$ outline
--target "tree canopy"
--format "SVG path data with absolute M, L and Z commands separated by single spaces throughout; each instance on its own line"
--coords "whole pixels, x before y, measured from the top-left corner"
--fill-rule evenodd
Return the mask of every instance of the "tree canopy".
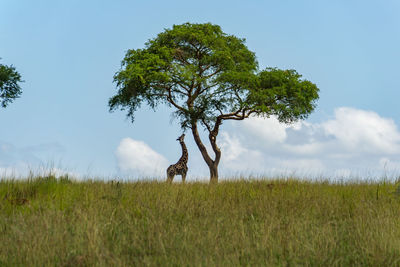
M 127 116 L 133 120 L 136 111 L 144 102 L 154 109 L 160 104 L 166 104 L 175 109 L 174 114 L 183 129 L 191 129 L 197 145 L 210 169 L 210 179 L 218 179 L 217 169 L 221 155 L 221 151 L 216 143 L 216 139 L 220 126 L 224 120 L 242 120 L 252 115 L 269 117 L 274 114 L 282 123 L 288 123 L 305 118 L 314 110 L 318 96 L 318 87 L 309 81 L 301 79 L 301 75 L 294 70 L 282 70 L 275 68 L 267 68 L 260 71 L 258 65 L 255 54 L 246 47 L 245 40 L 223 32 L 219 26 L 208 23 L 202 24 L 185 23 L 181 25 L 174 25 L 172 29 L 167 29 L 155 38 L 148 41 L 143 49 L 136 49 L 128 50 L 121 64 L 121 69 L 113 76 L 118 92 L 109 101 L 110 112 L 118 108 L 127 110 Z M 198 125 L 203 126 L 209 133 L 210 144 L 215 154 L 214 160 L 210 157 L 198 133 Z
M 16 98 L 18 98 L 22 92 L 19 83 L 22 82 L 21 77 L 21 76 L 12 65 L 8 66 L 0 64 L 0 106 L 4 108 Z

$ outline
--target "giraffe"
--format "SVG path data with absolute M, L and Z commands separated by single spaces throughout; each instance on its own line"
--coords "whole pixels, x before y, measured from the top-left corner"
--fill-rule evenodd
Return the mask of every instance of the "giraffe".
M 181 175 L 182 177 L 182 182 L 185 182 L 187 172 L 188 168 L 187 166 L 188 158 L 188 152 L 185 144 L 184 141 L 185 134 L 182 134 L 177 140 L 179 141 L 182 148 L 182 155 L 181 157 L 176 164 L 170 165 L 167 169 L 167 182 L 172 182 L 173 179 L 175 175 Z

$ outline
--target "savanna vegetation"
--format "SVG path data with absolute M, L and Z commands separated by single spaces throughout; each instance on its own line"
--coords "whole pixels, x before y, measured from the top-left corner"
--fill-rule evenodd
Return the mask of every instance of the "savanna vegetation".
M 323 266 L 400 266 L 400 200 L 396 191 L 396 184 L 391 182 L 347 182 L 307 181 L 292 179 L 223 181 L 217 184 L 196 182 L 169 184 L 151 181 L 124 182 L 89 180 L 77 182 L 64 177 L 57 178 L 50 176 L 25 179 L 1 179 L 0 187 L 0 266 L 195 266 L 286 266 L 290 265 Z

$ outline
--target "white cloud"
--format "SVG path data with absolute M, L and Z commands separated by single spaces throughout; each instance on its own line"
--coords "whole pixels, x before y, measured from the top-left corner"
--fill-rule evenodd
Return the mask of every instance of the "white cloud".
M 223 140 L 220 144 L 221 149 L 224 150 L 225 155 L 223 159 L 227 162 L 232 161 L 238 159 L 238 157 L 244 154 L 248 153 L 249 150 L 243 147 L 237 137 L 232 137 L 226 132 L 222 132 L 220 138 Z
M 312 143 L 300 144 L 296 145 L 286 144 L 283 146 L 283 149 L 287 150 L 289 152 L 293 153 L 293 155 L 311 156 L 316 154 L 318 153 L 322 153 L 324 149 L 324 144 L 320 142 L 314 142 Z
M 281 125 L 276 118 L 263 119 L 259 118 L 251 118 L 242 122 L 232 124 L 232 131 L 226 132 L 221 132 L 219 143 L 223 151 L 221 169 L 228 171 L 241 170 L 249 170 L 260 173 L 272 173 L 293 172 L 309 174 L 313 173 L 317 175 L 324 174 L 331 176 L 350 176 L 354 174 L 361 175 L 365 173 L 375 176 L 381 175 L 385 172 L 392 172 L 400 170 L 400 132 L 392 119 L 381 117 L 375 112 L 346 107 L 335 108 L 334 118 L 319 123 L 299 122 L 294 125 Z
M 272 175 L 280 175 L 287 176 L 299 171 L 308 174 L 311 172 L 316 171 L 321 172 L 324 168 L 323 163 L 317 159 L 301 158 L 282 156 L 281 154 L 271 153 L 263 146 L 256 148 L 250 148 L 245 144 L 249 144 L 246 140 L 253 142 L 257 140 L 249 133 L 245 133 L 246 136 L 251 137 L 247 139 L 243 138 L 241 131 L 231 134 L 224 132 L 221 133 L 219 145 L 220 145 L 222 153 L 221 164 L 221 174 L 228 177 L 237 174 L 246 176 L 251 175 L 261 175 L 265 174 Z M 273 151 L 272 147 L 284 149 L 285 145 L 284 143 L 278 143 L 269 146 Z M 264 140 L 259 140 L 257 141 L 261 142 Z
M 168 162 L 165 157 L 155 151 L 149 146 L 145 143 L 141 141 L 136 140 L 129 138 L 125 138 L 121 140 L 121 141 L 116 151 L 116 155 L 119 167 L 121 171 L 137 175 L 152 176 L 164 176 L 165 171 L 168 166 Z
M 222 163 L 221 166 L 229 166 L 229 168 L 221 171 L 230 173 L 241 172 L 250 172 L 253 170 L 259 170 L 263 165 L 263 156 L 260 152 L 246 148 L 243 145 L 237 136 L 233 136 L 226 132 L 221 132 L 220 140 L 219 145 L 223 154 L 221 159 Z
M 279 123 L 279 121 L 275 119 L 266 119 L 259 117 L 253 117 L 243 121 L 242 126 L 245 131 L 251 133 L 251 134 L 263 139 L 266 143 L 283 143 L 287 136 L 286 131 L 287 126 L 283 124 Z
M 335 119 L 326 122 L 321 125 L 327 135 L 333 135 L 340 144 L 349 151 L 354 151 L 370 153 L 380 153 L 389 154 L 398 153 L 400 141 L 400 134 L 393 120 L 380 117 L 376 112 L 360 110 L 346 107 L 342 107 L 335 110 Z

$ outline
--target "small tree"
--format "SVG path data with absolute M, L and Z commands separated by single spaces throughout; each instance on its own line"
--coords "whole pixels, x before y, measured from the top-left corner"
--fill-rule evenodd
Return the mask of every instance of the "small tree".
M 245 40 L 224 33 L 218 25 L 185 23 L 181 25 L 174 25 L 172 29 L 167 29 L 155 38 L 147 42 L 144 49 L 128 50 L 122 62 L 121 68 L 113 77 L 119 92 L 109 100 L 110 111 L 117 109 L 127 110 L 127 116 L 134 120 L 134 113 L 144 102 L 154 109 L 160 104 L 166 104 L 175 109 L 174 116 L 179 119 L 182 129 L 190 129 L 197 145 L 210 171 L 210 181 L 218 181 L 218 167 L 221 157 L 221 151 L 216 142 L 221 124 L 227 120 L 244 120 L 252 115 L 268 117 L 272 115 L 276 116 L 281 123 L 289 123 L 305 118 L 314 110 L 319 91 L 316 85 L 306 80 L 301 80 L 301 75 L 294 70 L 282 70 L 274 68 L 268 68 L 259 72 L 255 54 L 244 45 Z M 199 135 L 199 126 L 203 127 L 208 132 L 208 136 L 214 155 L 212 159 Z
M 18 83 L 22 82 L 21 77 L 21 76 L 12 65 L 8 66 L 0 64 L 0 106 L 4 108 L 16 98 L 18 98 L 22 92 L 20 87 Z

